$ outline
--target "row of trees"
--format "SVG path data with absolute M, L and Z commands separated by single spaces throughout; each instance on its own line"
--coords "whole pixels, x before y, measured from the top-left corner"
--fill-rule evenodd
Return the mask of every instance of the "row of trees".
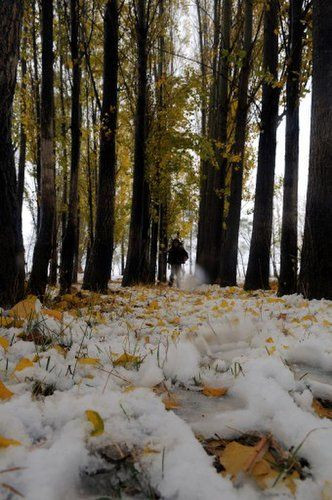
M 1 0 L 0 69 L 1 121 L 0 126 L 1 226 L 4 230 L 0 236 L 0 304 L 12 304 L 28 291 L 43 297 L 48 283 L 55 284 L 59 273 L 60 292 L 67 292 L 75 281 L 81 260 L 86 260 L 83 288 L 105 292 L 111 275 L 114 248 L 120 250 L 124 286 L 166 280 L 166 250 L 170 235 L 178 229 L 191 238 L 197 224 L 197 263 L 204 271 L 207 282 L 234 286 L 237 281 L 237 262 L 242 199 L 248 196 L 247 181 L 255 165 L 255 136 L 259 135 L 253 224 L 248 265 L 244 285 L 246 289 L 269 288 L 277 128 L 282 118 L 286 119 L 286 143 L 279 294 L 301 292 L 310 297 L 332 297 L 330 273 L 331 211 L 330 117 L 332 101 L 326 76 L 332 69 L 329 34 L 331 7 L 327 1 L 291 0 L 195 0 L 198 50 L 192 57 L 184 54 L 183 47 L 194 42 L 183 34 L 183 21 L 188 12 L 180 0 L 92 0 L 25 0 Z M 299 104 L 312 73 L 312 127 L 307 209 L 300 273 L 298 277 L 298 210 Z M 36 239 L 27 290 L 24 284 L 24 254 L 21 219 L 23 194 L 34 218 Z M 28 181 L 33 178 L 35 188 L 30 192 Z

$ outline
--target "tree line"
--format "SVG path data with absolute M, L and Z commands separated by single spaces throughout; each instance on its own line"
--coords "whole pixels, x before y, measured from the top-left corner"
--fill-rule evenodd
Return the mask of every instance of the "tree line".
M 192 242 L 197 233 L 196 264 L 203 270 L 206 282 L 229 286 L 237 285 L 238 250 L 242 200 L 249 197 L 254 200 L 253 225 L 244 288 L 248 290 L 269 289 L 277 129 L 283 118 L 286 122 L 279 289 L 279 295 L 299 292 L 310 298 L 332 298 L 331 262 L 332 222 L 332 162 L 331 127 L 332 99 L 328 76 L 332 71 L 331 24 L 332 5 L 325 0 L 197 0 L 190 6 L 179 0 L 0 0 L 0 195 L 0 305 L 9 306 L 29 292 L 43 298 L 47 286 L 59 283 L 61 293 L 69 292 L 84 261 L 83 289 L 106 292 L 115 256 L 120 256 L 124 286 L 166 282 L 167 249 L 170 236 L 178 230 Z M 308 187 L 303 245 L 298 230 L 299 104 L 310 87 L 312 94 L 312 109 Z M 35 236 L 31 270 L 27 277 L 22 232 L 23 198 L 32 214 Z M 249 193 L 248 180 L 256 168 L 256 193 Z M 184 30 L 188 16 L 196 22 L 193 30 Z M 257 159 L 254 143 L 258 136 Z

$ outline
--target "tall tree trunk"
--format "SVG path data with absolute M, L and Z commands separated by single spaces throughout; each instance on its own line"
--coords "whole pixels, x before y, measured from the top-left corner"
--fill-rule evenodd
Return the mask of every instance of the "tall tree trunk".
M 213 117 L 210 121 L 210 128 L 209 133 L 213 143 L 214 155 L 213 160 L 208 162 L 205 184 L 203 188 L 205 192 L 201 193 L 203 205 L 200 211 L 198 242 L 197 263 L 204 271 L 208 283 L 216 283 L 220 273 L 220 267 L 224 205 L 224 192 L 227 162 L 222 153 L 227 141 L 228 101 L 229 59 L 232 11 L 232 0 L 224 0 L 222 14 L 221 40 L 217 68 L 216 82 L 212 89 L 212 94 L 210 105 Z
M 259 144 L 254 213 L 253 225 L 248 266 L 245 281 L 245 289 L 269 289 L 270 250 L 271 244 L 275 163 L 276 147 L 276 137 L 278 118 L 278 107 L 280 90 L 275 84 L 278 78 L 278 0 L 270 0 L 266 3 L 264 17 L 264 36 L 263 59 L 264 71 L 269 80 L 263 83 L 262 107 Z M 272 76 L 273 82 L 269 81 Z
M 26 158 L 27 144 L 27 137 L 25 127 L 26 103 L 26 86 L 27 64 L 25 52 L 26 48 L 27 41 L 26 34 L 26 30 L 24 27 L 23 32 L 22 49 L 23 53 L 21 56 L 21 91 L 20 114 L 21 119 L 20 128 L 19 151 L 18 174 L 17 182 L 18 202 L 19 207 L 20 223 L 22 228 L 22 214 L 24 193 L 25 173 Z
M 65 233 L 67 222 L 67 212 L 68 206 L 67 202 L 68 186 L 68 163 L 67 140 L 66 121 L 65 98 L 64 92 L 65 92 L 64 84 L 63 69 L 63 60 L 60 54 L 60 87 L 59 91 L 60 95 L 61 121 L 61 128 L 60 126 L 61 133 L 62 155 L 63 182 L 62 189 L 62 197 L 61 220 L 61 238 L 63 241 Z
M 37 42 L 38 36 L 36 22 L 37 17 L 36 4 L 38 8 L 38 3 L 36 0 L 32 0 L 32 31 L 33 65 L 34 95 L 36 119 L 36 152 L 35 156 L 36 176 L 37 213 L 37 233 L 38 233 L 40 222 L 40 210 L 41 188 L 41 133 L 40 128 L 41 118 L 40 114 L 41 110 L 40 99 L 40 84 L 39 80 L 38 57 L 38 47 Z
M 159 223 L 158 219 L 159 213 L 159 207 L 157 207 L 157 214 L 155 219 L 153 216 L 151 223 L 151 233 L 150 244 L 149 267 L 149 283 L 155 284 L 156 276 L 157 265 L 158 243 L 158 235 Z
M 167 204 L 167 199 L 159 206 L 159 245 L 158 268 L 158 281 L 164 284 L 167 280 L 167 254 L 166 252 L 168 248 L 168 227 Z
M 332 126 L 332 89 L 330 84 L 332 77 L 332 3 L 328 0 L 316 0 L 313 4 L 313 65 L 312 88 L 312 108 L 310 150 L 309 171 L 304 238 L 301 259 L 301 267 L 298 290 L 310 299 L 332 299 L 332 221 Z
M 114 217 L 115 195 L 116 165 L 116 138 L 118 97 L 117 96 L 118 66 L 118 7 L 117 0 L 109 0 L 106 5 L 104 23 L 104 71 L 103 88 L 102 121 L 100 143 L 99 182 L 97 205 L 95 236 L 89 261 L 85 271 L 83 287 L 97 291 L 107 291 L 109 281 L 111 276 L 114 239 Z
M 49 284 L 53 286 L 56 286 L 57 282 L 58 260 L 58 240 L 57 236 L 58 234 L 57 219 L 57 215 L 55 211 L 55 216 L 54 221 L 53 230 L 52 249 L 50 263 L 49 280 Z
M 303 0 L 291 0 L 289 8 L 290 27 L 289 40 L 290 38 L 289 47 L 286 92 L 286 126 L 285 149 L 285 167 L 283 201 L 280 266 L 279 295 L 290 294 L 295 293 L 297 288 L 297 255 L 298 251 L 297 244 L 298 220 L 297 214 L 298 206 L 298 172 L 299 150 L 299 111 L 300 89 L 300 74 L 302 62 L 302 54 L 304 27 L 302 16 Z
M 137 48 L 137 68 L 138 76 L 135 127 L 134 175 L 130 226 L 128 246 L 127 262 L 122 282 L 122 286 L 128 286 L 140 283 L 147 283 L 149 280 L 149 237 L 150 215 L 150 198 L 148 181 L 147 176 L 147 164 L 146 154 L 147 132 L 147 69 L 148 49 L 147 45 L 148 39 L 148 23 L 145 0 L 137 0 L 137 15 L 136 26 Z
M 29 291 L 34 294 L 43 297 L 45 293 L 48 277 L 48 268 L 52 250 L 54 221 L 55 215 L 55 169 L 54 146 L 54 114 L 53 91 L 53 64 L 54 60 L 53 49 L 53 0 L 42 0 L 41 6 L 42 10 L 42 75 L 41 98 L 41 187 L 40 214 L 40 222 L 33 257 L 33 262 L 32 269 L 29 281 Z
M 245 0 L 245 19 L 243 49 L 246 54 L 244 58 L 239 78 L 238 101 L 236 115 L 235 136 L 232 154 L 238 156 L 240 160 L 231 164 L 231 175 L 229 205 L 226 228 L 226 235 L 222 253 L 222 259 L 220 277 L 220 282 L 222 286 L 234 286 L 237 282 L 237 270 L 238 248 L 239 233 L 241 210 L 244 158 L 247 125 L 248 109 L 248 87 L 251 64 L 252 41 L 253 21 L 253 0 Z
M 69 292 L 72 284 L 74 262 L 75 250 L 77 246 L 78 204 L 78 181 L 79 171 L 81 128 L 80 103 L 81 69 L 80 65 L 79 40 L 79 0 L 70 0 L 71 16 L 71 38 L 70 42 L 73 77 L 72 89 L 71 112 L 71 162 L 69 204 L 66 229 L 62 244 L 60 278 L 60 287 L 61 293 Z
M 17 195 L 16 175 L 11 133 L 12 127 L 12 120 L 13 100 L 15 89 L 23 6 L 22 0 L 1 0 L 0 5 L 0 94 L 1 98 L 0 115 L 0 228 L 0 306 L 4 307 L 12 305 L 24 295 L 24 252 L 20 221 L 20 216 Z

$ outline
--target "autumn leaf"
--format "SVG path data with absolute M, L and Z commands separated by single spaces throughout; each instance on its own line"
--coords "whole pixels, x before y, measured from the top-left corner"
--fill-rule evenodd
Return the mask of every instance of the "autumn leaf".
M 34 366 L 32 361 L 30 359 L 26 358 L 21 358 L 17 364 L 14 370 L 15 371 L 21 371 L 27 368 L 32 367 Z
M 0 336 L 0 346 L 5 350 L 3 351 L 7 351 L 7 350 L 9 346 L 10 345 L 8 340 L 4 337 Z
M 103 434 L 104 430 L 104 422 L 99 413 L 93 410 L 86 410 L 85 413 L 87 420 L 91 423 L 93 427 L 93 432 L 92 430 L 90 436 L 97 436 Z
M 63 314 L 61 311 L 57 310 L 45 309 L 41 309 L 41 313 L 59 321 L 62 321 L 63 319 Z
M 218 388 L 214 387 L 204 386 L 202 391 L 202 395 L 203 394 L 208 397 L 218 397 L 226 395 L 228 391 L 228 388 L 220 387 Z
M 7 388 L 3 383 L 4 382 L 0 381 L 0 399 L 3 400 L 10 399 L 13 395 L 14 393 Z
M 328 406 L 330 407 L 325 407 L 319 400 L 314 398 L 312 403 L 312 407 L 316 413 L 316 414 L 322 418 L 327 418 L 332 419 L 332 406 L 331 402 Z
M 130 363 L 138 363 L 142 360 L 137 356 L 126 353 L 121 354 L 116 360 L 113 361 L 113 365 L 116 366 L 124 366 Z
M 4 437 L 0 435 L 0 448 L 6 448 L 10 446 L 18 446 L 22 444 L 18 441 L 13 439 L 9 439 Z
M 29 319 L 33 318 L 37 316 L 37 297 L 33 296 L 29 296 L 28 298 L 24 300 L 19 302 L 11 309 L 10 308 L 9 314 L 11 317 L 23 319 Z
M 100 362 L 99 358 L 86 357 L 84 358 L 79 358 L 78 360 L 79 364 L 84 365 L 96 365 L 100 364 Z
M 267 343 L 274 343 L 274 339 L 271 337 L 268 338 L 264 341 Z
M 163 402 L 166 410 L 170 410 L 178 408 L 180 406 L 178 402 L 173 395 L 169 394 L 165 394 L 162 399 Z

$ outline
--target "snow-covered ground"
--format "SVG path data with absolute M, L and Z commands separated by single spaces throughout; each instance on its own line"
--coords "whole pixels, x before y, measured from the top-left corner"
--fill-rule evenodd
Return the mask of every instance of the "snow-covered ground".
M 201 286 L 193 290 L 179 290 L 162 287 L 120 289 L 119 284 L 113 284 L 107 297 L 85 292 L 65 297 L 59 302 L 46 304 L 53 312 L 42 311 L 25 320 L 22 327 L 10 327 L 10 320 L 3 317 L 0 335 L 0 498 L 19 498 L 19 493 L 29 500 L 67 500 L 83 498 L 116 498 L 115 487 L 125 498 L 154 498 L 204 500 L 221 499 L 293 498 L 293 494 L 281 479 L 263 491 L 247 474 L 240 474 L 233 483 L 229 475 L 218 472 L 202 444 L 203 440 L 216 436 L 228 440 L 249 432 L 272 436 L 287 450 L 293 450 L 310 464 L 303 480 L 295 479 L 295 497 L 304 500 L 332 498 L 332 421 L 319 416 L 312 406 L 313 398 L 332 401 L 332 303 L 328 301 L 307 301 L 299 296 L 277 298 L 273 292 L 246 293 L 242 289 Z M 108 473 L 112 475 L 110 491 L 97 490 L 98 477 L 105 479 Z M 40 304 L 32 300 L 25 308 L 40 311 Z M 26 317 L 22 307 L 16 310 L 17 317 Z M 114 460 L 114 447 L 118 450 L 121 460 Z M 204 394 L 203 388 L 212 390 L 212 398 Z M 136 489 L 125 488 L 131 481 L 135 481 Z M 121 476 L 116 487 L 113 481 L 117 473 Z M 125 459 L 130 455 L 132 471 Z M 107 452 L 113 457 L 107 461 Z

